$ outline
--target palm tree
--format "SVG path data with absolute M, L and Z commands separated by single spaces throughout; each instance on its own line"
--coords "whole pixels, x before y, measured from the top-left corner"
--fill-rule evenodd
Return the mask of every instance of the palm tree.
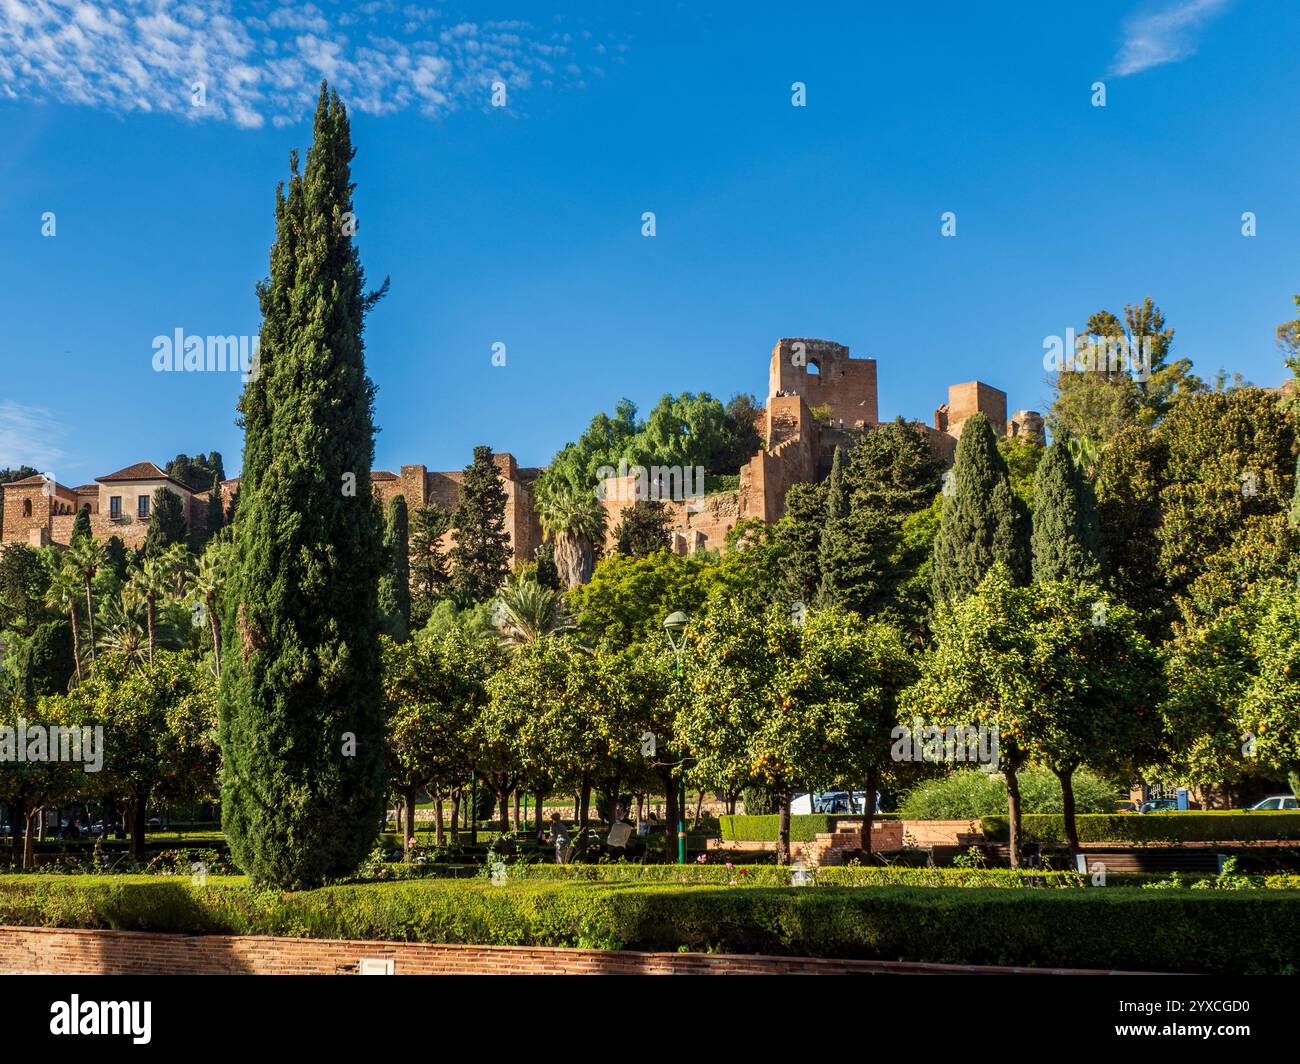
M 93 581 L 99 570 L 108 564 L 108 556 L 105 547 L 97 540 L 92 537 L 76 537 L 69 547 L 67 555 L 68 562 L 77 570 L 84 582 L 87 608 L 87 620 L 92 663 L 95 659 L 96 638 L 95 633 L 93 591 Z
M 200 559 L 197 568 L 190 576 L 188 595 L 189 601 L 202 604 L 208 620 L 213 643 L 216 677 L 220 681 L 221 671 L 221 639 L 218 600 L 223 589 L 230 556 L 230 543 L 213 539 Z
M 577 491 L 566 487 L 557 487 L 539 499 L 539 516 L 543 532 L 554 541 L 556 566 L 569 589 L 590 581 L 596 548 L 604 544 L 606 517 L 605 512 L 594 492 Z
M 152 660 L 147 600 L 135 584 L 123 588 L 119 596 L 107 598 L 104 605 L 99 646 L 101 650 L 120 653 L 137 666 L 141 666 Z M 153 641 L 159 649 L 177 649 L 183 644 L 180 634 L 172 624 L 162 619 L 155 619 L 153 626 Z
M 80 638 L 77 608 L 81 592 L 81 573 L 69 562 L 54 569 L 45 598 L 46 606 L 59 612 L 68 614 L 71 626 L 77 683 L 82 681 L 80 653 Z
M 147 640 L 147 660 L 152 665 L 155 645 L 155 625 L 158 599 L 169 594 L 173 585 L 173 577 L 166 553 L 144 560 L 142 567 L 130 571 L 128 585 L 136 600 L 144 603 Z
M 516 576 L 504 586 L 493 604 L 493 622 L 500 632 L 503 644 L 516 649 L 523 645 L 536 642 L 547 635 L 572 630 L 573 624 L 563 605 L 563 593 L 558 590 L 544 587 L 532 578 Z

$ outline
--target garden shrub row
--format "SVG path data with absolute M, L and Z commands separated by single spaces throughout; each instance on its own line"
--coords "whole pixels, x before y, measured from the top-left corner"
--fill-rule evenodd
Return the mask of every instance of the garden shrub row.
M 739 889 L 701 885 L 534 881 L 495 887 L 484 881 L 430 880 L 332 887 L 289 894 L 254 888 L 241 879 L 212 880 L 201 889 L 185 877 L 0 877 L 0 924 L 195 933 L 256 934 L 479 944 L 734 952 L 979 964 L 1159 971 L 1270 973 L 1295 972 L 1300 952 L 1300 892 L 1106 889 L 1049 891 L 888 887 L 869 891 L 836 887 Z
M 778 840 L 780 816 L 776 815 L 724 815 L 719 817 L 721 837 L 724 841 L 774 842 Z M 847 829 L 860 829 L 862 819 L 861 815 L 827 814 L 802 814 L 790 816 L 790 841 L 810 842 L 815 840 L 816 835 L 835 831 L 838 826 Z M 875 814 L 875 820 L 896 819 L 897 814 Z
M 1272 812 L 1206 811 L 1202 812 L 1170 812 L 1143 814 L 1085 814 L 1076 817 L 1080 841 L 1130 843 L 1221 841 L 1300 840 L 1300 812 Z M 1023 841 L 1049 845 L 1063 845 L 1065 841 L 1064 818 L 1059 814 L 1029 814 L 1022 816 Z M 983 834 L 991 842 L 1007 842 L 1009 838 L 1009 819 L 1005 816 L 988 816 L 981 819 Z

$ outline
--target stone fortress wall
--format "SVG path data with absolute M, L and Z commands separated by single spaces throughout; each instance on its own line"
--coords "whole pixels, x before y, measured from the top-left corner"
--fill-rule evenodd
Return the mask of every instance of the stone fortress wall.
M 610 478 L 599 487 L 607 517 L 606 550 L 613 550 L 622 512 L 647 490 L 669 506 L 672 549 L 679 554 L 722 548 L 727 535 L 742 518 L 774 523 L 784 514 L 786 494 L 793 485 L 818 481 L 828 473 L 836 447 L 848 448 L 860 435 L 879 424 L 876 359 L 853 359 L 847 346 L 832 341 L 807 338 L 781 338 L 770 353 L 767 402 L 756 423 L 763 445 L 741 469 L 736 489 L 704 495 L 704 484 L 674 485 L 672 474 L 661 474 L 657 491 L 649 469 L 642 475 Z M 102 540 L 117 535 L 130 547 L 142 545 L 149 521 L 138 510 L 138 498 L 164 486 L 180 495 L 191 527 L 206 522 L 207 494 L 193 492 L 147 461 L 98 479 L 92 484 L 70 489 L 39 475 L 4 486 L 4 517 L 0 543 L 68 544 L 76 511 L 88 510 L 93 533 Z M 1008 420 L 1006 393 L 981 381 L 949 385 L 948 399 L 935 410 L 932 425 L 921 424 L 938 455 L 951 462 L 963 424 L 978 411 L 1010 437 L 1043 439 L 1043 417 L 1035 411 L 1017 411 Z M 543 469 L 521 467 L 510 453 L 494 455 L 507 497 L 505 521 L 517 565 L 531 560 L 543 541 L 535 497 L 536 482 Z M 422 465 L 402 465 L 398 473 L 382 470 L 372 472 L 372 487 L 384 505 L 400 494 L 411 512 L 432 505 L 451 512 L 459 503 L 463 472 L 432 472 Z M 222 483 L 223 504 L 228 507 L 239 480 Z M 117 498 L 118 513 L 110 512 L 111 499 Z

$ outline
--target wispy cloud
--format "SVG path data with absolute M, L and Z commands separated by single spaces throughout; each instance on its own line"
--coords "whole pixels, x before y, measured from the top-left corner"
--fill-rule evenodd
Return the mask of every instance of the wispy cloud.
M 1195 54 L 1199 43 L 1199 32 L 1204 25 L 1226 9 L 1231 0 L 1175 0 L 1131 17 L 1124 22 L 1124 39 L 1112 65 L 1111 73 L 1120 76 L 1129 75 L 1171 62 L 1181 61 Z
M 0 468 L 16 468 L 23 465 L 33 466 L 45 472 L 54 471 L 65 453 L 58 444 L 65 436 L 65 427 L 45 408 L 22 405 L 10 399 L 0 400 Z
M 358 5 L 326 6 L 256 0 L 237 9 L 227 0 L 0 0 L 0 98 L 50 99 L 122 112 L 168 113 L 190 120 L 221 119 L 249 128 L 294 122 L 310 111 L 322 77 L 328 78 L 353 108 L 377 115 L 414 108 L 433 117 L 466 106 L 487 106 L 492 82 L 503 81 L 511 98 L 540 88 L 583 88 L 624 45 L 599 41 L 589 32 L 543 31 L 526 22 L 464 22 L 419 5 L 376 0 Z M 203 84 L 202 104 L 195 104 L 194 84 Z

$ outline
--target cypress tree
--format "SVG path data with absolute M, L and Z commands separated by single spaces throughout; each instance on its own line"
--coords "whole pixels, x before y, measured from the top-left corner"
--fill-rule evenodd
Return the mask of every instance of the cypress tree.
M 185 542 L 187 529 L 183 503 L 179 495 L 164 486 L 153 493 L 149 524 L 144 545 L 144 556 L 150 558 L 159 556 L 172 544 Z
M 837 570 L 836 562 L 847 546 L 843 541 L 846 533 L 845 525 L 849 516 L 849 502 L 844 479 L 842 448 L 836 447 L 833 453 L 832 468 L 826 484 L 825 495 L 825 509 L 822 531 L 818 548 L 818 568 L 819 574 L 817 599 L 822 605 L 837 601 Z
M 1082 471 L 1071 457 L 1067 438 L 1061 434 L 1046 451 L 1035 474 L 1032 528 L 1032 578 L 1035 583 L 1062 580 L 1097 583 L 1101 574 L 1101 540 L 1092 488 Z
M 90 537 L 92 534 L 89 511 L 83 508 L 77 510 L 72 529 L 71 541 Z
M 412 627 L 421 629 L 425 626 L 437 602 L 448 595 L 450 583 L 447 559 L 441 548 L 440 540 L 450 527 L 450 514 L 434 506 L 416 509 L 409 536 L 408 551 L 410 569 L 411 613 Z
M 500 473 L 494 462 L 491 447 L 479 446 L 474 449 L 473 460 L 464 472 L 459 505 L 454 516 L 455 544 L 450 553 L 453 591 L 463 604 L 483 602 L 492 598 L 509 575 L 512 554 L 508 535 L 505 529 L 505 512 L 507 500 Z
M 384 539 L 384 545 L 388 566 L 380 580 L 378 594 L 379 609 L 385 620 L 385 625 L 390 635 L 403 642 L 409 635 L 411 615 L 410 576 L 408 532 L 408 512 L 405 497 L 397 495 L 389 502 Z
M 825 485 L 802 483 L 792 485 L 785 497 L 785 513 L 776 530 L 776 538 L 784 555 L 785 589 L 792 600 L 811 605 L 819 589 L 820 583 L 819 561 L 821 536 L 825 520 Z
M 935 604 L 956 602 L 972 593 L 991 567 L 999 561 L 1008 568 L 1013 581 L 1023 583 L 1027 575 L 1027 549 L 1006 465 L 998 449 L 995 436 L 986 418 L 977 412 L 964 423 L 955 456 L 951 493 L 945 494 L 939 531 L 934 543 L 930 586 Z
M 223 502 L 220 481 L 215 473 L 208 496 L 207 517 L 207 535 L 209 539 L 217 537 L 220 533 L 225 523 Z
M 373 845 L 385 804 L 384 713 L 380 674 L 377 586 L 383 564 L 382 531 L 372 500 L 373 386 L 366 373 L 362 335 L 365 315 L 387 288 L 364 295 L 364 274 L 351 235 L 353 149 L 345 107 L 322 83 L 309 152 L 301 174 L 294 152 L 288 191 L 280 184 L 275 197 L 276 238 L 271 250 L 269 277 L 257 287 L 263 316 L 259 366 L 239 401 L 245 441 L 239 514 L 225 605 L 220 711 L 223 825 L 235 862 L 256 881 L 284 889 L 310 888 L 354 870 Z

